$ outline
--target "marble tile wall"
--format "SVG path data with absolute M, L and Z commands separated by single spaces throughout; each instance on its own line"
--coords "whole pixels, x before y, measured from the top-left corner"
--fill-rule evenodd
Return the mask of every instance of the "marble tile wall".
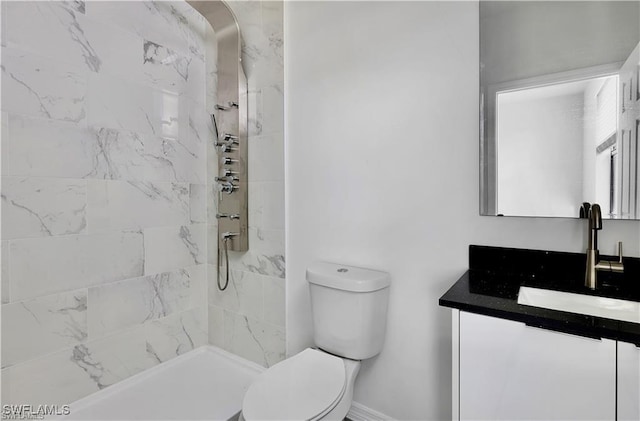
M 2 2 L 1 72 L 2 91 L 1 244 L 2 403 L 29 404 L 65 404 L 208 342 L 207 254 L 207 145 L 213 137 L 207 116 L 205 80 L 215 78 L 215 67 L 206 75 L 204 19 L 184 2 L 145 1 L 127 2 L 72 1 Z M 247 339 L 239 334 L 234 344 Z
M 249 186 L 249 251 L 245 253 L 230 253 L 231 280 L 228 289 L 220 292 L 216 284 L 216 254 L 209 252 L 209 342 L 267 367 L 285 358 L 285 317 L 284 166 L 284 133 L 283 16 L 283 1 L 233 1 L 228 3 L 237 17 L 244 41 L 242 58 L 248 82 L 249 120 L 248 176 Z M 215 226 L 210 225 L 208 245 L 210 250 L 216 245 Z M 212 112 L 216 97 L 208 96 L 207 107 Z M 209 216 L 215 213 L 214 200 L 209 200 Z M 218 168 L 212 168 L 209 175 L 215 174 Z M 210 195 L 214 190 L 214 185 L 210 182 Z M 207 60 L 214 55 L 207 53 Z

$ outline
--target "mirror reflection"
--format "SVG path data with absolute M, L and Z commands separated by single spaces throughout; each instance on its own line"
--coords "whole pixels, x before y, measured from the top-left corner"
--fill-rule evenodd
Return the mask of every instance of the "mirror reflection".
M 582 202 L 600 203 L 605 218 L 640 219 L 640 182 L 638 136 L 640 121 L 640 56 L 638 44 L 640 40 L 640 10 L 638 2 L 511 2 L 480 2 L 481 73 L 480 77 L 481 123 L 481 214 L 507 216 L 578 217 Z

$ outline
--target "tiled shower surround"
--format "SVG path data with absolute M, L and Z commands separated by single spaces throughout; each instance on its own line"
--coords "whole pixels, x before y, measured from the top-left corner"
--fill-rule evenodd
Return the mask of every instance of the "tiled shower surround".
M 246 43 L 245 54 L 250 87 L 250 197 L 251 251 L 232 255 L 233 282 L 225 293 L 215 291 L 215 155 L 208 113 L 215 99 L 215 48 L 211 46 L 211 30 L 200 15 L 183 2 L 2 2 L 2 209 L 2 403 L 63 405 L 208 342 L 268 366 L 284 357 L 284 255 L 282 151 L 282 3 L 235 3 Z

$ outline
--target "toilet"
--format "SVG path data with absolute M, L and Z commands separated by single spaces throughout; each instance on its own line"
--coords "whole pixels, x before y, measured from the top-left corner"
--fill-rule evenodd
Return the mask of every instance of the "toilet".
M 306 270 L 306 278 L 309 283 L 315 348 L 309 348 L 269 368 L 252 383 L 244 397 L 240 419 L 248 421 L 265 420 L 343 420 L 351 407 L 354 384 L 362 360 L 373 357 L 381 351 L 385 335 L 390 276 L 385 272 L 324 262 L 315 262 Z

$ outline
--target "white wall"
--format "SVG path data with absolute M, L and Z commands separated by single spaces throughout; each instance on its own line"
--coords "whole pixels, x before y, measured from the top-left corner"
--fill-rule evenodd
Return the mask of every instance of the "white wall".
M 514 98 L 504 99 L 505 94 L 498 96 L 497 103 L 498 114 L 496 131 L 497 151 L 497 213 L 505 215 L 540 216 L 579 216 L 579 208 L 583 200 L 583 168 L 584 98 L 582 92 L 541 98 L 518 98 L 522 93 L 516 92 L 505 96 Z
M 287 268 L 287 353 L 293 354 L 312 343 L 308 289 L 304 277 L 306 265 L 319 259 L 386 270 L 393 275 L 385 347 L 378 357 L 365 362 L 356 384 L 355 400 L 395 418 L 444 420 L 450 417 L 450 310 L 438 306 L 437 300 L 466 269 L 469 243 L 573 251 L 583 250 L 586 230 L 582 220 L 480 217 L 478 210 L 478 4 L 470 2 L 289 2 L 285 4 L 285 124 Z M 600 241 L 602 251 L 612 253 L 617 239 L 625 241 L 627 255 L 640 256 L 640 223 L 632 221 L 605 221 Z

